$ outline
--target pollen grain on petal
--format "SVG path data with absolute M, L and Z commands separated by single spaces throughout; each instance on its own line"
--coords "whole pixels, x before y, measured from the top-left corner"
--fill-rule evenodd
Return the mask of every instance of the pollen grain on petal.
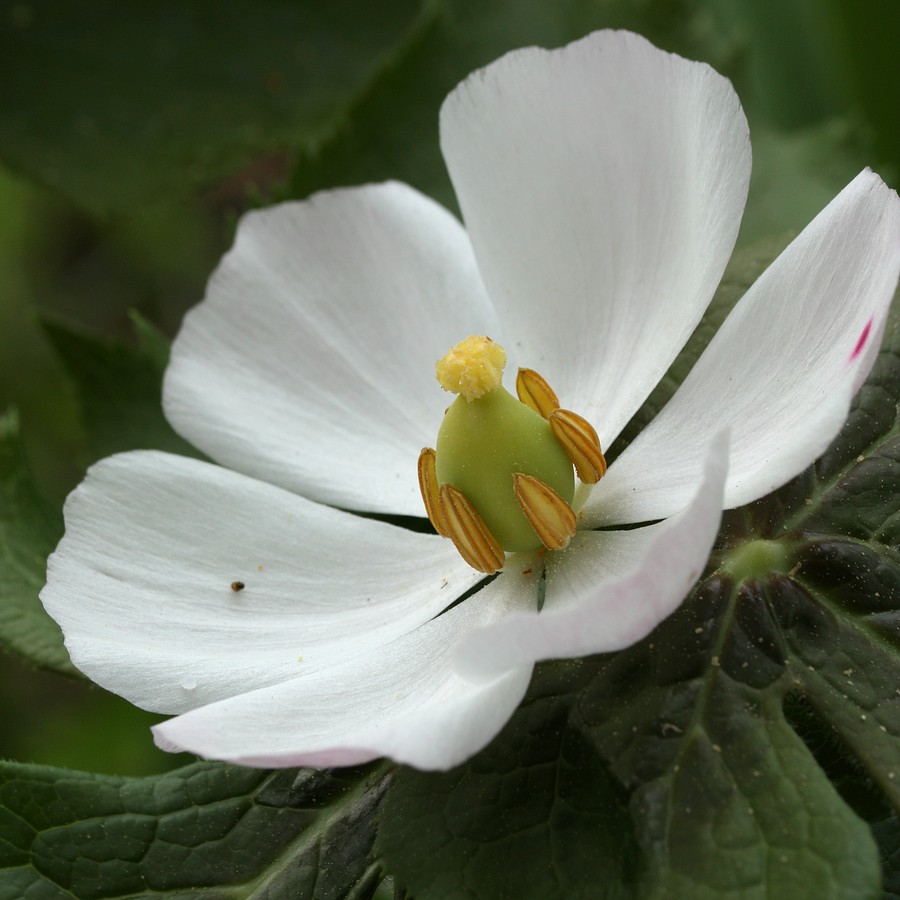
M 544 546 L 549 549 L 560 549 L 566 546 L 576 530 L 576 516 L 571 507 L 548 485 L 536 478 L 522 473 L 513 473 L 515 495 L 523 512 Z
M 453 485 L 446 483 L 440 486 L 440 498 L 446 517 L 450 537 L 463 559 L 473 568 L 486 574 L 492 574 L 502 568 L 505 561 L 505 554 L 481 517 L 463 493 Z
M 438 483 L 436 473 L 436 455 L 433 448 L 425 448 L 421 451 L 418 461 L 418 476 L 420 491 L 429 520 L 439 535 L 446 537 L 450 536 L 444 512 L 442 508 Z
M 545 419 L 560 406 L 557 396 L 544 378 L 534 370 L 526 368 L 520 368 L 517 374 L 516 389 L 519 400 L 539 414 Z
M 586 419 L 569 410 L 557 409 L 550 414 L 549 423 L 556 437 L 562 445 L 573 464 L 580 480 L 587 484 L 594 484 L 602 478 L 607 468 L 596 431 Z

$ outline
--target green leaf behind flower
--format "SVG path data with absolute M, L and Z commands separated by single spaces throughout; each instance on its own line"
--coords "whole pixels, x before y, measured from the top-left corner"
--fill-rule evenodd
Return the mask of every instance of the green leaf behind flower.
M 873 824 L 873 831 L 879 843 L 884 861 L 883 882 L 884 900 L 900 900 L 900 818 L 895 814 Z
M 121 341 L 104 339 L 76 331 L 60 324 L 45 322 L 45 331 L 73 381 L 82 410 L 89 454 L 91 461 L 122 451 L 136 449 L 156 449 L 195 456 L 198 452 L 175 433 L 165 419 L 162 409 L 162 376 L 168 361 L 168 341 L 145 320 L 134 314 L 133 319 L 139 342 L 137 347 Z
M 84 900 L 96 898 L 209 896 L 222 900 L 249 898 L 270 900 L 371 898 L 380 880 L 380 870 L 372 855 L 375 821 L 387 783 L 384 768 L 270 772 L 201 762 L 162 776 L 131 779 L 0 762 L 0 899 L 74 897 Z
M 62 515 L 40 497 L 27 466 L 19 438 L 18 418 L 14 411 L 9 411 L 0 418 L 0 644 L 39 665 L 72 675 L 77 674 L 63 645 L 62 633 L 40 604 L 37 593 L 44 586 L 46 559 L 63 534 Z
M 320 3 L 313 0 L 230 0 L 215 4 L 161 0 L 149 4 L 52 1 L 8 4 L 0 17 L 0 95 L 0 155 L 9 166 L 63 192 L 89 212 L 115 212 L 208 185 L 256 160 L 258 172 L 245 172 L 242 181 L 266 176 L 265 169 L 284 170 L 290 153 L 322 138 L 348 101 L 363 88 L 383 64 L 401 49 L 419 13 L 418 0 L 397 0 L 376 6 L 360 0 Z
M 541 681 L 506 726 L 501 737 L 471 761 L 447 773 L 431 774 L 402 769 L 389 796 L 380 822 L 378 847 L 396 880 L 418 900 L 518 898 L 563 898 L 597 900 L 629 897 L 637 863 L 637 849 L 628 818 L 625 793 L 608 772 L 591 741 L 577 729 L 568 727 L 570 694 L 583 675 L 579 661 L 558 665 L 555 678 Z

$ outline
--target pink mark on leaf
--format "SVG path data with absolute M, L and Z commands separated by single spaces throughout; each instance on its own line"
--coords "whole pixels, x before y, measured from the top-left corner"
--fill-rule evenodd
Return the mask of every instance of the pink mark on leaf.
M 865 326 L 858 339 L 849 361 L 854 361 L 859 356 L 866 344 L 872 327 L 872 320 L 871 317 Z

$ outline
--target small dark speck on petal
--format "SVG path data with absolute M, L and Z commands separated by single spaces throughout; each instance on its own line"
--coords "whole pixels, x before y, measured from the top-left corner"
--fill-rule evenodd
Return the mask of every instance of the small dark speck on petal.
M 245 586 L 244 582 L 240 581 L 233 581 L 230 585 L 231 590 L 235 592 L 239 592 L 243 590 Z

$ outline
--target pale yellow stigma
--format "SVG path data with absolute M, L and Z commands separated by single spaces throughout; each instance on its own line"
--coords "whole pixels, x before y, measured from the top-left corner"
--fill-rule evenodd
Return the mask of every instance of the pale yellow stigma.
M 485 336 L 470 336 L 455 346 L 436 363 L 436 373 L 438 381 L 445 390 L 464 396 L 469 401 L 479 398 L 500 387 L 506 360 L 506 353 L 502 346 Z

